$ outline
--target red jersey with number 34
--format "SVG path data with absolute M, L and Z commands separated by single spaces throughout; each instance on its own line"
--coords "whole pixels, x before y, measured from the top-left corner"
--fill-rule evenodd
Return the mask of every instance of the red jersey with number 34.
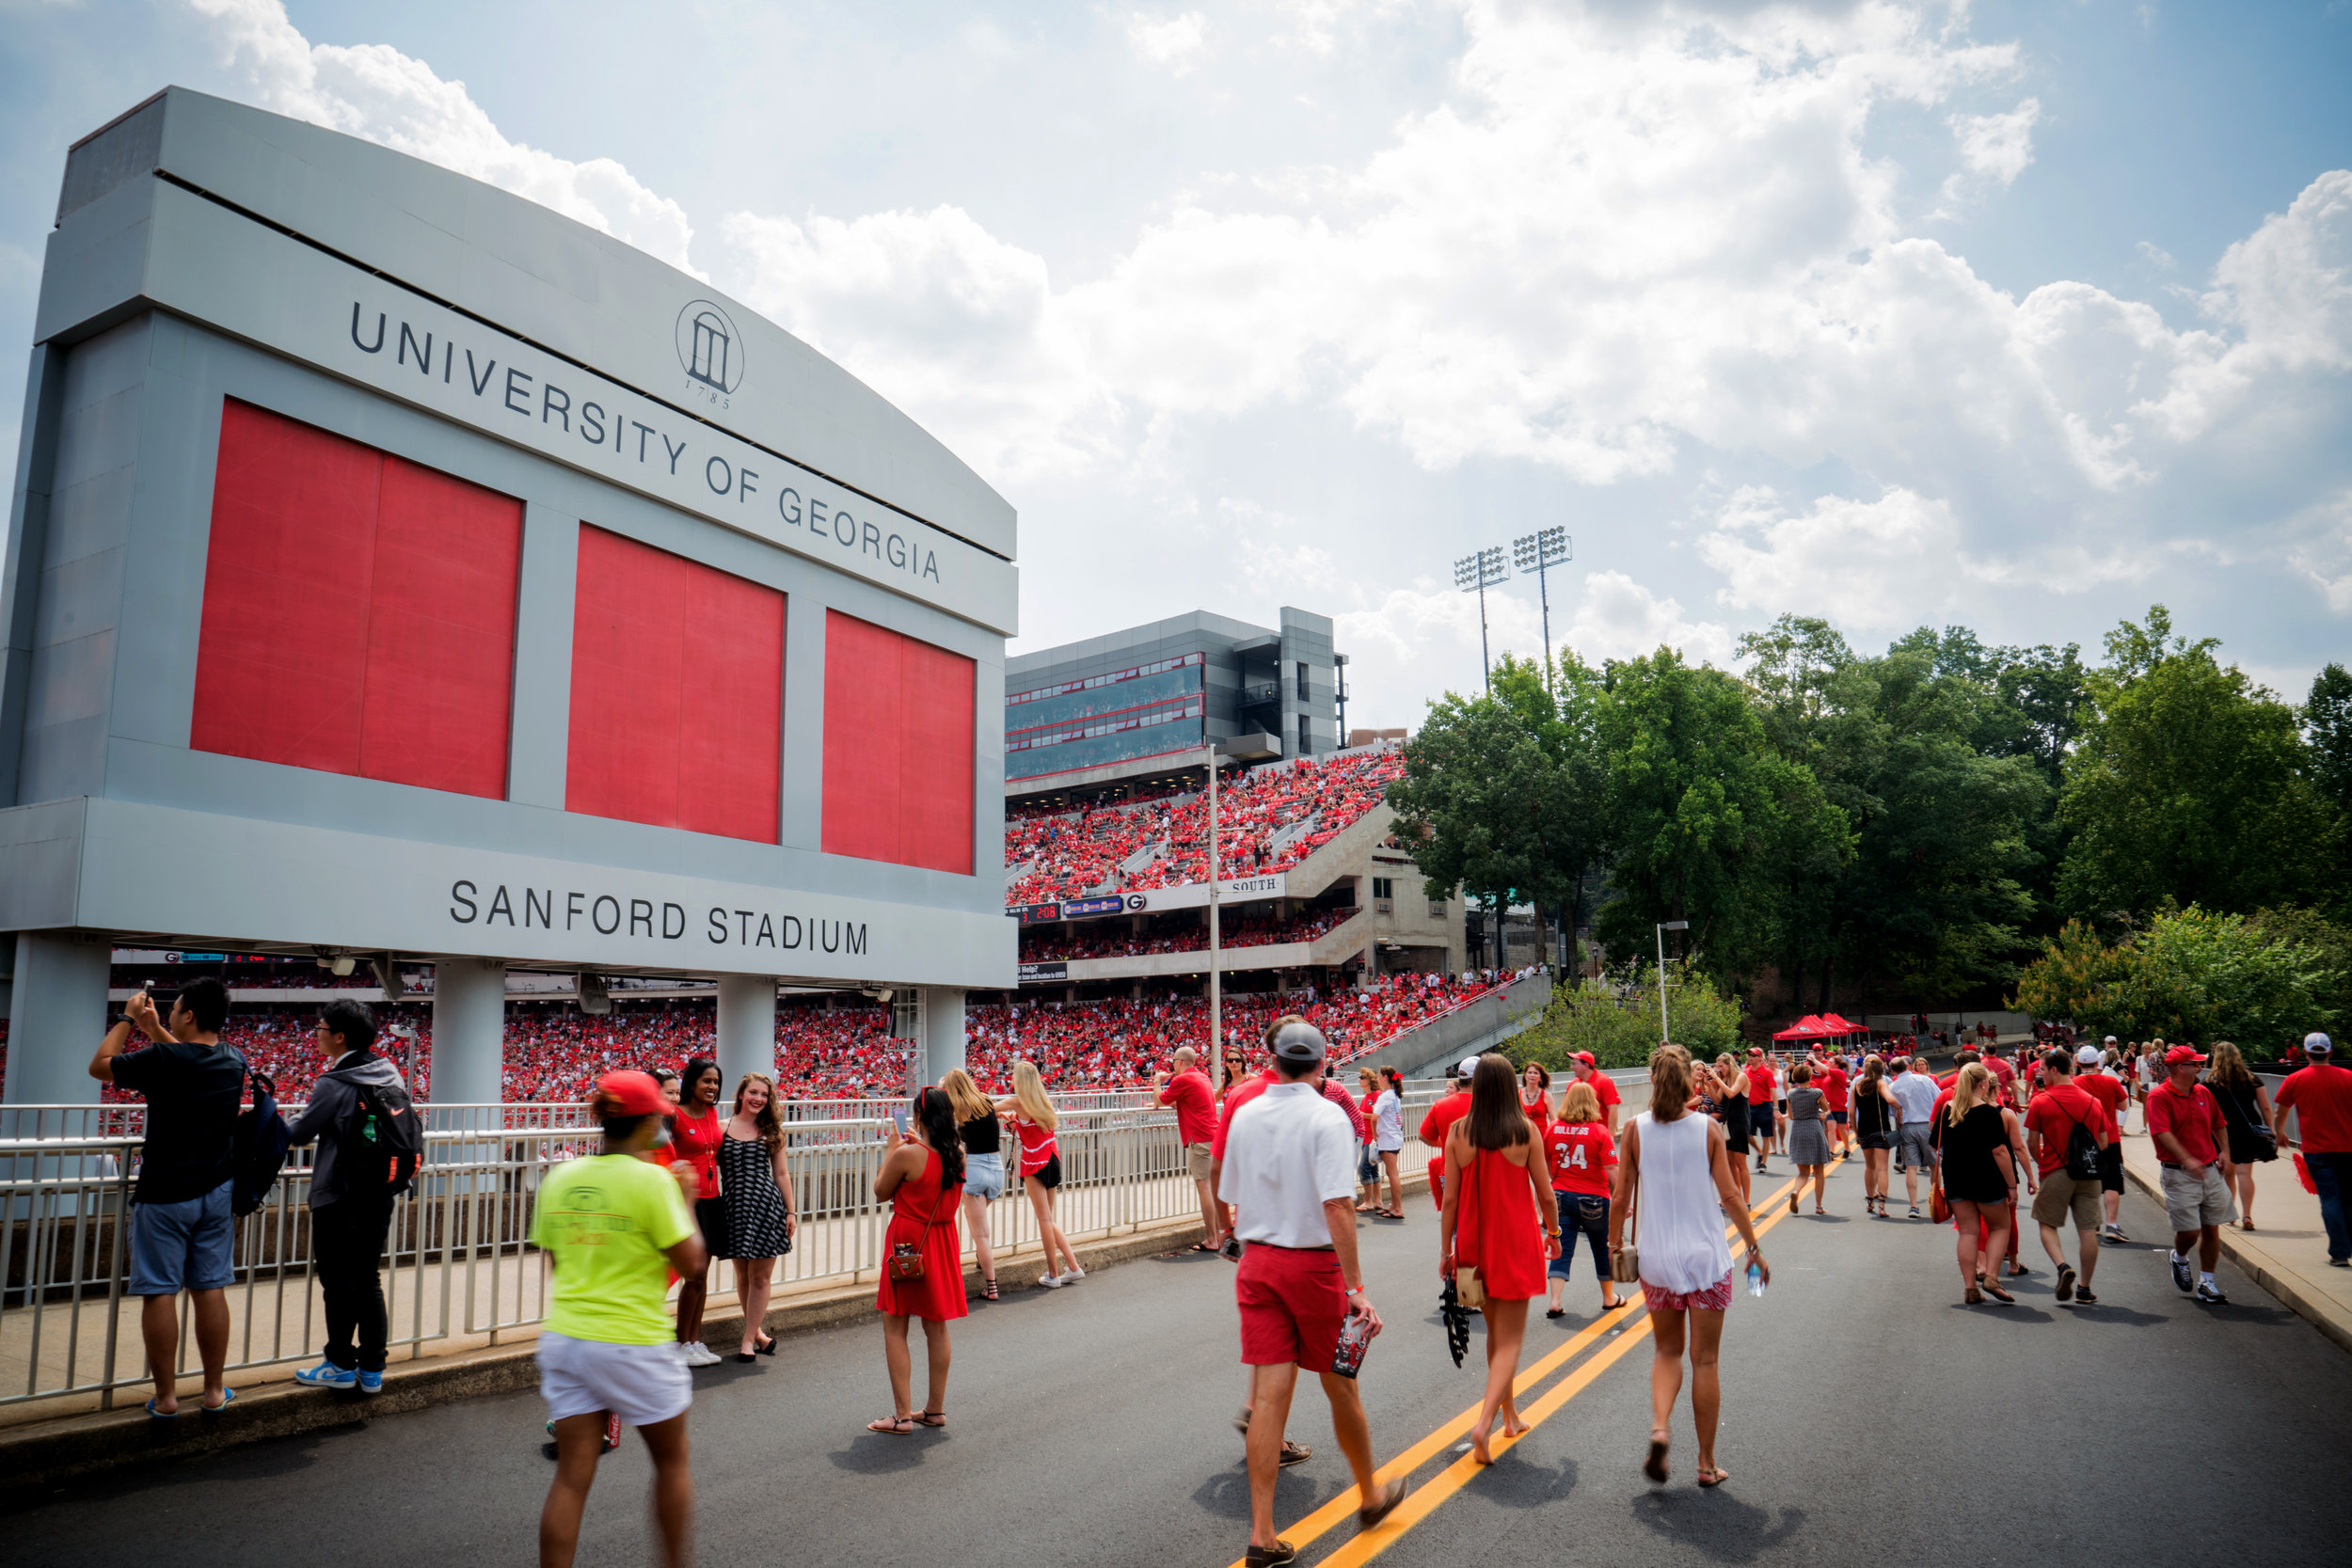
M 1604 1123 L 1553 1121 L 1546 1128 L 1544 1141 L 1553 1190 L 1606 1197 L 1612 1191 L 1607 1170 L 1617 1162 L 1616 1147 Z

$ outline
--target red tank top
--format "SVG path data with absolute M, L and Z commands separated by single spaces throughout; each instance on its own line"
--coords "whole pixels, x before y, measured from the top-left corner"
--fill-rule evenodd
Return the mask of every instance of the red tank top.
M 682 1112 L 674 1117 L 672 1137 L 677 1159 L 685 1161 L 694 1168 L 702 1197 L 716 1196 L 716 1161 L 724 1126 L 714 1107 L 698 1119 Z

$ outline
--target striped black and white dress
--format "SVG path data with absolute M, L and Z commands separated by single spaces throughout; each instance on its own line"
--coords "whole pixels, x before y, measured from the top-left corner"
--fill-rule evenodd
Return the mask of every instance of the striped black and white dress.
M 791 1241 L 786 1230 L 786 1205 L 773 1176 L 771 1151 L 763 1142 L 726 1136 L 722 1138 L 718 1157 L 727 1218 L 725 1258 L 754 1259 L 777 1258 L 790 1252 Z

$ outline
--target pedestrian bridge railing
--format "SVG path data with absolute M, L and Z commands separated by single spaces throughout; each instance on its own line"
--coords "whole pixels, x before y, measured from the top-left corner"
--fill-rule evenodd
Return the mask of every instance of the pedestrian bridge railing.
M 141 1106 L 16 1107 L 0 1117 L 0 1422 L 56 1410 L 111 1408 L 123 1391 L 148 1383 L 136 1298 L 126 1298 L 129 1237 L 123 1224 L 136 1175 Z M 551 1280 L 527 1244 L 537 1192 L 550 1167 L 596 1149 L 600 1136 L 578 1104 L 429 1106 L 426 1162 L 412 1193 L 396 1201 L 383 1262 L 393 1355 L 420 1358 L 534 1335 L 547 1311 Z M 799 1224 L 792 1251 L 770 1263 L 777 1297 L 875 1279 L 889 1207 L 872 1195 L 890 1101 L 846 1102 L 857 1115 L 800 1116 L 787 1122 L 787 1162 Z M 1172 1115 L 1132 1094 L 1133 1104 L 1063 1110 L 1057 1134 L 1063 1175 L 1056 1218 L 1073 1241 L 1114 1237 L 1200 1212 Z M 298 1148 L 262 1207 L 235 1224 L 229 1366 L 231 1372 L 312 1360 L 324 1339 L 324 1309 L 310 1282 L 310 1148 Z M 997 1252 L 1016 1255 L 1039 1250 L 1035 1214 L 1016 1178 L 986 1210 L 987 1230 Z M 1405 1169 L 1417 1169 L 1429 1156 L 1411 1136 L 1436 1090 L 1419 1086 L 1406 1095 Z M 183 1296 L 178 1371 L 199 1365 Z M 729 1268 L 713 1264 L 712 1300 L 733 1299 Z M 975 1259 L 973 1227 L 962 1227 L 965 1257 Z

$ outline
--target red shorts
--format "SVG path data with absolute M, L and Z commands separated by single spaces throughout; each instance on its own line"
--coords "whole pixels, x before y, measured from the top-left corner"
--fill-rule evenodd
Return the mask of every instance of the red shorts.
M 1343 1279 L 1334 1251 L 1298 1250 L 1248 1243 L 1238 1269 L 1235 1289 L 1241 1324 L 1242 1362 L 1248 1366 L 1294 1363 L 1317 1373 L 1331 1367 L 1347 1306 Z

